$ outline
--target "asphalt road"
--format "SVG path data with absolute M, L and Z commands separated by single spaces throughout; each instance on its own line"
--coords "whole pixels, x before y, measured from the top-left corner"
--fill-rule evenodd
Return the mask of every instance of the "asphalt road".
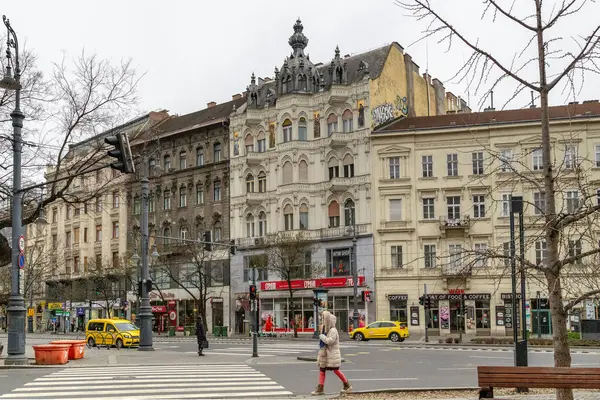
M 513 354 L 511 349 L 473 348 L 460 348 L 448 350 L 438 348 L 416 349 L 405 343 L 395 344 L 386 341 L 362 343 L 352 342 L 342 342 L 342 355 L 347 361 L 342 366 L 342 370 L 351 381 L 355 390 L 364 390 L 394 388 L 417 388 L 476 387 L 476 365 L 513 365 Z M 206 353 L 211 360 L 218 359 L 219 363 L 240 365 L 247 364 L 255 370 L 294 394 L 304 395 L 313 390 L 317 383 L 318 371 L 315 362 L 297 361 L 298 356 L 317 356 L 317 342 L 295 342 L 275 340 L 259 342 L 259 358 L 252 358 L 252 344 L 212 343 Z M 49 373 L 46 369 L 29 369 L 27 370 L 0 370 L 0 395 L 7 393 Z M 574 367 L 600 367 L 600 351 L 592 349 L 590 353 L 573 353 L 572 362 Z M 179 343 L 156 343 L 154 348 L 194 355 L 198 351 L 194 342 L 181 342 Z M 553 362 L 552 353 L 531 351 L 529 355 L 529 366 L 551 366 Z M 340 391 L 341 384 L 336 376 L 329 371 L 326 382 L 326 391 L 332 393 Z M 195 358 L 201 365 L 204 358 Z M 160 354 L 158 350 L 155 354 L 159 361 Z M 164 371 L 168 370 L 170 366 L 165 366 Z

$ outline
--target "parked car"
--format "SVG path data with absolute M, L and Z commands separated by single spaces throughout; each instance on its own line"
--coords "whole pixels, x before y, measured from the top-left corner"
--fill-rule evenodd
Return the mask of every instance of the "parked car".
M 134 346 L 139 345 L 139 339 L 140 335 L 139 328 L 130 321 L 123 319 L 114 318 L 110 319 L 93 319 L 89 321 L 86 327 L 86 340 L 89 347 L 98 346 L 116 346 L 117 348 Z
M 367 341 L 373 339 L 388 339 L 394 342 L 402 342 L 409 337 L 409 331 L 406 323 L 394 321 L 379 321 L 372 323 L 367 326 L 355 329 L 350 332 L 350 338 L 359 341 Z

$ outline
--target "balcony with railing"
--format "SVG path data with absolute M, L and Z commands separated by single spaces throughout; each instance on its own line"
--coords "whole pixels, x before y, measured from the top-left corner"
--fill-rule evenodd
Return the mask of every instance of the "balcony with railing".
M 260 152 L 253 151 L 249 151 L 246 155 L 246 161 L 248 165 L 258 165 L 267 158 L 268 158 L 268 154 L 266 151 Z
M 364 176 L 344 177 L 339 177 L 331 178 L 327 185 L 329 186 L 328 189 L 333 192 L 344 192 L 351 188 L 352 186 L 361 184 L 366 183 L 370 180 L 368 175 L 362 175 Z
M 333 105 L 343 103 L 347 101 L 350 96 L 351 87 L 344 85 L 332 85 L 330 89 L 330 94 L 329 103 Z
M 320 240 L 343 239 L 351 239 L 353 235 L 353 228 L 350 226 L 339 226 L 319 229 L 295 230 L 279 232 L 281 236 L 292 240 L 302 233 L 307 240 L 312 240 L 316 241 Z M 270 240 L 276 236 L 274 235 L 268 235 L 263 237 L 245 238 L 240 238 L 236 239 L 236 245 L 243 248 L 250 247 L 258 247 L 269 244 Z M 356 227 L 356 235 L 368 234 L 371 224 L 358 224 Z
M 439 225 L 442 236 L 445 236 L 448 232 L 453 231 L 457 231 L 464 232 L 465 235 L 467 235 L 469 231 L 471 223 L 470 216 L 468 215 L 463 215 L 462 217 L 450 216 L 440 216 L 440 220 Z
M 250 192 L 246 194 L 246 204 L 251 205 L 259 205 L 264 201 L 270 196 L 265 192 Z
M 262 121 L 264 112 L 262 109 L 258 109 L 248 108 L 246 111 L 246 125 L 249 126 L 256 126 Z
M 446 278 L 461 277 L 466 277 L 472 275 L 472 266 L 467 263 L 456 261 L 452 261 L 448 263 L 441 266 L 441 276 Z
M 329 136 L 330 142 L 330 147 L 335 148 L 343 148 L 353 141 L 354 135 L 350 132 L 334 132 Z

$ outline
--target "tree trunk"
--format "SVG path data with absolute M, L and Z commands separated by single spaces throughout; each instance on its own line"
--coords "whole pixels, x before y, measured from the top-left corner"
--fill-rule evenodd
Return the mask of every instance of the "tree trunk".
M 290 298 L 290 304 L 288 312 L 288 327 L 293 325 L 293 334 L 294 338 L 298 338 L 298 334 L 297 327 L 295 323 L 294 308 L 294 303 L 293 290 L 289 290 Z M 288 287 L 291 288 L 291 282 L 288 282 Z

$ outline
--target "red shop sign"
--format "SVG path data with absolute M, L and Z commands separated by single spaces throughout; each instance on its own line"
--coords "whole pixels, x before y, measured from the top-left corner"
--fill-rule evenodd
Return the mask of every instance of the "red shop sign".
M 155 313 L 166 313 L 167 311 L 166 306 L 162 305 L 158 305 L 160 306 L 152 306 L 152 312 Z
M 171 307 L 175 307 L 176 305 L 176 301 L 174 300 L 170 300 L 169 302 L 168 300 L 168 305 Z
M 293 290 L 304 289 L 333 288 L 352 287 L 354 283 L 352 277 L 334 277 L 330 278 L 326 278 L 307 280 L 294 280 L 290 282 Z M 287 281 L 270 281 L 266 282 L 261 282 L 260 289 L 264 291 L 289 290 Z M 365 286 L 365 277 L 361 275 L 358 279 L 358 286 Z

